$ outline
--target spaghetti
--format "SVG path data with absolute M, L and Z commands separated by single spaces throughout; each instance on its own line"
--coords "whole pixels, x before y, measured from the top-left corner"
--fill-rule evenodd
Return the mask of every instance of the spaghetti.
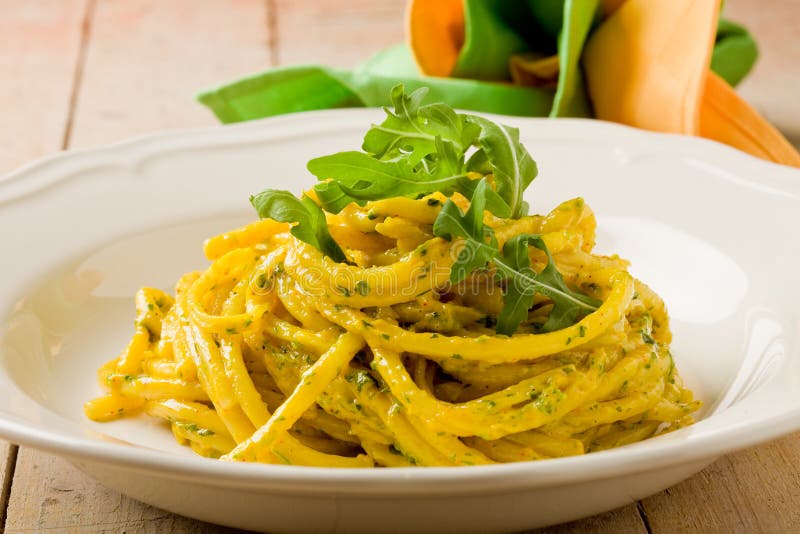
M 136 332 L 122 354 L 98 370 L 106 394 L 85 404 L 87 416 L 102 422 L 141 412 L 168 421 L 177 440 L 204 456 L 228 460 L 338 467 L 455 466 L 542 459 L 582 454 L 632 443 L 691 423 L 699 402 L 682 386 L 669 349 L 671 337 L 666 309 L 660 297 L 626 271 L 628 263 L 618 257 L 593 254 L 596 218 L 581 198 L 565 202 L 548 214 L 505 219 L 486 212 L 483 219 L 501 245 L 522 234 L 540 235 L 549 252 L 527 246 L 533 271 L 546 269 L 549 255 L 567 285 L 601 302 L 596 309 L 564 328 L 544 332 L 541 327 L 553 305 L 539 293 L 513 336 L 497 335 L 493 327 L 503 306 L 503 286 L 491 265 L 474 271 L 456 284 L 449 283 L 451 268 L 463 247 L 463 240 L 436 237 L 431 227 L 448 199 L 465 209 L 470 202 L 463 195 L 434 193 L 415 199 L 399 197 L 349 205 L 336 214 L 326 213 L 329 232 L 344 252 L 347 262 L 336 262 L 289 232 L 291 225 L 265 219 L 206 241 L 209 269 L 182 276 L 173 295 L 147 287 L 136 294 Z

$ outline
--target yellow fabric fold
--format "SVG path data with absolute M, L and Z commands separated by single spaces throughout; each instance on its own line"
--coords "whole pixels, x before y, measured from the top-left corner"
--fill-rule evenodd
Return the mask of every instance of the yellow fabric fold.
M 727 144 L 760 158 L 774 162 L 796 167 L 800 167 L 800 154 L 782 134 L 736 93 L 734 89 L 718 75 L 710 72 L 707 78 L 701 106 L 699 135 L 703 137 Z
M 594 33 L 587 44 L 583 58 L 589 92 L 596 117 L 655 131 L 701 136 L 728 144 L 757 157 L 785 165 L 800 166 L 800 155 L 780 133 L 750 106 L 721 78 L 709 70 L 719 10 L 719 0 L 627 0 L 612 13 Z
M 431 76 L 447 77 L 452 73 L 464 42 L 464 13 L 463 0 L 410 0 L 408 4 L 406 30 L 408 42 L 421 73 Z
M 559 70 L 559 59 L 558 55 L 544 56 L 532 53 L 512 56 L 509 62 L 509 68 L 512 80 L 516 84 L 537 87 L 542 87 L 555 88 L 558 82 Z
M 784 136 L 747 103 L 722 79 L 709 70 L 720 10 L 720 0 L 604 0 L 601 5 L 604 18 L 588 39 L 582 57 L 587 89 L 596 118 L 654 131 L 699 136 L 725 143 L 757 157 L 777 163 L 800 167 L 800 154 Z M 450 76 L 455 68 L 464 39 L 464 0 L 410 0 L 407 29 L 410 48 L 422 73 L 435 76 Z M 539 86 L 550 86 L 559 73 L 551 68 L 558 56 L 540 58 L 527 54 L 510 58 L 510 70 L 514 83 Z
M 628 0 L 613 13 L 591 36 L 584 51 L 583 60 L 589 92 L 597 118 L 656 131 L 694 135 L 698 131 L 701 99 L 710 60 L 719 9 L 719 0 Z

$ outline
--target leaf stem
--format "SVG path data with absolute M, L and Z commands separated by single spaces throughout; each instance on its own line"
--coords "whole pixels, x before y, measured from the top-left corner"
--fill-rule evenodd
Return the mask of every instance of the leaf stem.
M 431 140 L 431 141 L 435 140 L 435 136 L 427 134 L 421 132 L 417 134 L 411 132 L 387 128 L 381 125 L 372 124 L 370 128 L 389 133 L 395 134 L 401 137 L 405 137 L 422 139 Z
M 556 288 L 543 283 L 529 276 L 522 272 L 515 269 L 502 261 L 499 257 L 494 257 L 492 261 L 498 269 L 510 278 L 515 277 L 520 277 L 530 284 L 544 288 L 553 293 L 556 293 L 562 297 L 585 309 L 593 311 L 597 310 L 598 308 Z

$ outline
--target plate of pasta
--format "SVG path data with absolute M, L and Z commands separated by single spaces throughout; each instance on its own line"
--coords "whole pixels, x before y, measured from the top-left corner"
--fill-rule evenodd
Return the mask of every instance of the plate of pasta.
M 510 531 L 564 522 L 624 505 L 681 481 L 723 454 L 800 429 L 799 316 L 795 305 L 800 243 L 787 234 L 800 223 L 800 176 L 796 170 L 765 163 L 710 141 L 643 132 L 597 121 L 533 119 L 464 114 L 397 86 L 387 110 L 342 110 L 306 113 L 233 126 L 154 135 L 109 147 L 68 153 L 33 163 L 0 181 L 0 218 L 6 262 L 0 285 L 0 437 L 62 455 L 106 485 L 161 508 L 220 524 L 262 531 Z

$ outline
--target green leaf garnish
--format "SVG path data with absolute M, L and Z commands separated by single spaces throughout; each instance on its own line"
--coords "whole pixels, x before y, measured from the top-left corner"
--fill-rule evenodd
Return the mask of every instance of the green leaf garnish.
M 293 236 L 317 248 L 335 261 L 340 262 L 345 260 L 345 255 L 339 246 L 329 233 L 324 213 L 320 207 L 310 198 L 304 195 L 301 200 L 288 191 L 267 189 L 249 199 L 256 210 L 260 218 L 270 218 L 278 222 L 297 223 L 289 230 Z
M 458 192 L 470 198 L 477 183 L 468 173 L 476 172 L 482 175 L 493 174 L 498 195 L 488 207 L 496 216 L 518 218 L 528 211 L 521 195 L 537 174 L 536 166 L 526 149 L 519 143 L 519 131 L 473 115 L 457 113 L 442 103 L 420 105 L 426 90 L 420 89 L 406 96 L 401 84 L 392 89 L 393 110 L 386 109 L 387 117 L 380 125 L 373 125 L 365 136 L 362 147 L 365 152 L 343 152 L 313 159 L 308 164 L 309 171 L 322 181 L 315 190 L 323 208 L 336 214 L 352 201 L 362 206 L 366 201 L 402 196 L 415 198 L 439 191 L 448 196 Z
M 422 106 L 421 103 L 427 93 L 427 88 L 421 88 L 406 96 L 402 85 L 397 85 L 392 89 L 391 96 L 395 111 L 386 110 L 387 118 L 379 125 L 373 125 L 365 136 L 362 148 L 365 152 L 379 159 L 392 159 L 406 155 L 413 167 L 425 157 L 437 152 L 435 141 L 437 137 L 447 143 L 452 143 L 459 153 L 463 153 L 472 143 L 477 135 L 477 130 L 464 122 L 464 118 L 447 105 L 438 103 Z
M 434 223 L 433 230 L 435 235 L 450 240 L 460 238 L 465 241 L 451 270 L 450 283 L 458 283 L 474 270 L 486 267 L 491 262 L 495 267 L 497 281 L 505 281 L 504 306 L 497 320 L 496 331 L 501 334 L 511 335 L 527 317 L 537 291 L 552 301 L 552 309 L 540 330 L 545 332 L 560 329 L 572 324 L 579 318 L 597 309 L 600 303 L 588 296 L 570 289 L 557 269 L 542 237 L 538 235 L 525 234 L 516 236 L 505 243 L 502 252 L 498 248 L 498 242 L 491 228 L 485 225 L 483 219 L 488 197 L 495 195 L 484 178 L 478 184 L 471 199 L 469 208 L 464 214 L 450 199 L 446 202 Z M 530 245 L 545 252 L 548 262 L 544 269 L 538 273 L 532 269 L 528 251 Z
M 502 218 L 519 218 L 527 213 L 528 207 L 521 197 L 537 174 L 537 166 L 519 139 L 519 130 L 474 115 L 460 114 L 443 104 L 422 105 L 425 88 L 406 95 L 401 84 L 392 89 L 393 110 L 386 110 L 387 118 L 379 125 L 373 125 L 364 138 L 363 151 L 347 151 L 316 158 L 308 162 L 308 169 L 321 181 L 313 188 L 320 205 L 307 196 L 299 199 L 287 191 L 265 190 L 250 199 L 260 217 L 294 224 L 290 232 L 297 238 L 312 245 L 337 262 L 345 261 L 345 255 L 328 230 L 325 212 L 338 213 L 352 202 L 363 206 L 367 201 L 403 196 L 417 198 L 436 192 L 449 196 L 459 193 L 470 199 L 470 206 L 464 213 L 451 198 L 444 203 L 433 225 L 433 235 L 449 240 L 462 240 L 461 247 L 450 273 L 450 283 L 458 283 L 475 270 L 494 265 L 497 281 L 505 284 L 504 307 L 497 320 L 497 333 L 511 335 L 526 318 L 537 292 L 552 301 L 552 308 L 541 330 L 548 331 L 566 327 L 598 307 L 600 302 L 567 287 L 540 235 L 519 235 L 508 241 L 500 251 L 493 229 L 484 223 L 485 211 Z M 533 271 L 528 253 L 530 245 L 545 252 L 548 262 L 542 272 Z M 370 292 L 369 285 L 355 288 L 362 296 Z
M 492 170 L 498 195 L 503 198 L 511 209 L 511 218 L 518 218 L 526 214 L 527 208 L 522 199 L 523 193 L 538 173 L 537 166 L 526 149 L 519 141 L 519 129 L 497 124 L 481 117 L 469 116 L 468 120 L 480 127 L 480 134 L 477 142 L 483 154 L 478 159 L 485 157 L 486 164 Z
M 337 213 L 352 201 L 362 206 L 367 201 L 402 196 L 414 198 L 438 191 L 446 195 L 452 194 L 457 191 L 468 191 L 474 188 L 466 171 L 449 174 L 458 166 L 450 162 L 413 168 L 404 160 L 381 161 L 362 152 L 348 151 L 317 158 L 308 162 L 308 168 L 314 175 L 330 177 L 331 181 L 321 183 L 314 187 L 323 208 L 332 213 Z
M 456 237 L 464 239 L 464 246 L 460 251 L 450 273 L 450 281 L 454 284 L 460 282 L 473 270 L 485 267 L 496 255 L 498 251 L 498 244 L 493 232 L 483 221 L 488 187 L 487 181 L 483 178 L 479 183 L 475 190 L 468 210 L 464 214 L 452 200 L 447 200 L 434 223 L 433 229 L 434 235 L 450 240 Z
M 547 297 L 552 303 L 552 308 L 545 323 L 540 327 L 540 331 L 546 332 L 561 329 L 571 325 L 580 318 L 597 309 L 600 302 L 584 294 L 574 291 L 567 286 L 562 276 L 556 267 L 550 252 L 540 235 L 524 234 L 513 237 L 504 244 L 502 254 L 493 260 L 498 276 L 506 280 L 506 290 L 504 294 L 504 306 L 497 320 L 497 333 L 511 335 L 526 318 L 537 292 Z M 530 246 L 543 250 L 547 258 L 547 264 L 543 270 L 538 273 L 532 269 L 528 251 Z

